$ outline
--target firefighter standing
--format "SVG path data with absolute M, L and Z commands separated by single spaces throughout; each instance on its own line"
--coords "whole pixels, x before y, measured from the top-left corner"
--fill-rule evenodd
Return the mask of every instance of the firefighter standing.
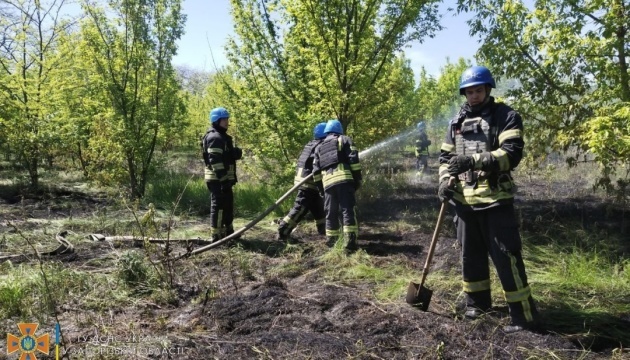
M 462 247 L 463 287 L 466 294 L 466 317 L 474 319 L 492 308 L 488 254 L 496 267 L 509 308 L 511 323 L 503 329 L 506 333 L 535 328 L 538 324 L 538 315 L 528 282 L 521 252 L 522 245 L 513 205 L 515 187 L 511 174 L 522 158 L 524 144 L 522 120 L 520 114 L 505 104 L 498 103 L 490 96 L 491 88 L 495 88 L 495 82 L 489 70 L 481 66 L 474 66 L 463 72 L 460 82 L 460 94 L 467 98 L 457 117 L 450 122 L 444 142 L 441 147 L 439 175 L 440 182 L 438 194 L 442 201 L 448 201 L 455 206 L 456 216 L 457 237 Z M 453 186 L 448 184 L 450 176 L 458 179 Z
M 359 248 L 357 243 L 358 225 L 356 217 L 356 206 L 355 191 L 359 189 L 362 181 L 361 166 L 358 152 L 350 137 L 343 135 L 343 126 L 337 119 L 327 121 L 325 129 L 326 137 L 316 151 L 313 166 L 314 180 L 324 195 L 324 206 L 326 213 L 326 223 L 325 230 L 328 246 L 334 246 L 340 234 L 339 209 L 341 209 L 343 221 L 343 233 L 346 251 L 355 251 Z
M 429 152 L 428 147 L 431 143 L 426 132 L 426 127 L 424 122 L 420 121 L 417 125 L 418 134 L 415 141 L 415 149 L 416 163 L 417 175 L 422 175 L 427 170 Z
M 203 137 L 201 143 L 205 165 L 205 181 L 210 193 L 211 203 L 210 215 L 211 219 L 211 241 L 216 241 L 234 233 L 233 223 L 234 213 L 234 200 L 232 187 L 237 183 L 236 170 L 236 160 L 242 159 L 242 150 L 233 145 L 232 137 L 227 134 L 230 116 L 227 110 L 222 107 L 211 109 L 209 116 L 211 126 Z
M 325 216 L 323 200 L 314 181 L 311 179 L 300 186 L 298 190 L 294 204 L 288 215 L 283 218 L 279 223 L 277 240 L 290 240 L 290 234 L 300 221 L 303 219 L 307 212 L 311 212 L 315 220 L 318 233 L 321 235 L 325 235 Z M 296 184 L 301 182 L 312 173 L 315 152 L 325 137 L 324 131 L 326 126 L 325 121 L 316 125 L 313 130 L 313 139 L 308 142 L 303 149 L 298 159 L 295 180 Z

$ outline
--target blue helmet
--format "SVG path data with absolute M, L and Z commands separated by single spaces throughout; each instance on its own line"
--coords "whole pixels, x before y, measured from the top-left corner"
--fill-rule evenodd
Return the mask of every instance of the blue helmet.
M 474 66 L 465 70 L 461 75 L 459 88 L 460 90 L 460 95 L 464 95 L 465 91 L 464 89 L 469 87 L 474 86 L 485 84 L 489 85 L 493 88 L 497 88 L 495 82 L 489 69 L 483 66 Z
M 339 120 L 335 119 L 330 119 L 326 124 L 324 131 L 326 134 L 331 133 L 343 134 L 343 129 L 342 125 Z
M 221 107 L 218 107 L 211 110 L 209 115 L 210 121 L 213 124 L 224 118 L 228 118 L 230 117 L 229 113 L 225 108 Z
M 325 138 L 326 134 L 325 135 L 326 122 L 321 122 L 316 125 L 313 130 L 313 135 L 314 139 L 321 139 Z
M 424 122 L 425 121 L 421 121 L 417 123 L 417 130 L 421 131 L 425 130 L 426 126 Z

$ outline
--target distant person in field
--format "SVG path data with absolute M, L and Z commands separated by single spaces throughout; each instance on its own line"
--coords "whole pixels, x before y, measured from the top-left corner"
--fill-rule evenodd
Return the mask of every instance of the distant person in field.
M 457 237 L 462 247 L 463 285 L 466 296 L 465 317 L 473 319 L 492 309 L 488 255 L 492 259 L 500 279 L 511 318 L 511 323 L 503 329 L 508 333 L 529 329 L 534 330 L 538 325 L 538 314 L 527 279 L 521 251 L 522 245 L 513 205 L 515 186 L 510 172 L 520 163 L 523 153 L 523 126 L 520 114 L 505 104 L 496 102 L 489 92 L 496 86 L 490 71 L 484 66 L 473 66 L 463 72 L 460 81 L 460 94 L 466 96 L 466 102 L 462 105 L 458 115 L 450 121 L 439 159 L 439 197 L 441 201 L 448 201 L 455 206 Z M 449 177 L 457 178 L 453 185 L 449 185 Z
M 325 231 L 327 239 L 327 245 L 332 248 L 341 234 L 339 219 L 339 210 L 341 210 L 343 225 L 344 247 L 347 252 L 353 252 L 358 250 L 357 238 L 358 234 L 358 222 L 356 216 L 356 206 L 355 191 L 361 187 L 362 181 L 361 165 L 359 159 L 359 154 L 350 137 L 343 135 L 343 128 L 340 120 L 334 119 L 328 121 L 324 130 L 326 137 L 316 151 L 313 166 L 314 179 L 320 191 L 324 196 L 324 206 L 326 213 Z
M 242 159 L 242 150 L 233 145 L 232 137 L 227 134 L 230 116 L 227 110 L 222 107 L 211 109 L 209 116 L 211 126 L 202 138 L 201 143 L 205 165 L 205 180 L 210 194 L 211 204 L 210 208 L 211 226 L 211 241 L 216 241 L 234 233 L 233 223 L 234 215 L 234 199 L 232 187 L 237 183 L 236 170 L 236 161 Z
M 417 134 L 415 142 L 415 147 L 416 165 L 417 175 L 422 175 L 427 169 L 429 152 L 428 148 L 431 144 L 431 143 L 426 132 L 426 126 L 424 121 L 417 122 Z
M 277 239 L 289 242 L 291 233 L 308 212 L 313 215 L 319 235 L 325 235 L 325 213 L 323 200 L 313 179 L 311 179 L 300 186 L 297 193 L 293 206 L 289 213 L 279 223 Z M 325 137 L 324 131 L 326 126 L 326 121 L 316 125 L 313 130 L 313 139 L 308 142 L 304 147 L 297 161 L 296 169 L 295 184 L 301 182 L 313 173 L 313 163 L 316 150 L 322 142 Z

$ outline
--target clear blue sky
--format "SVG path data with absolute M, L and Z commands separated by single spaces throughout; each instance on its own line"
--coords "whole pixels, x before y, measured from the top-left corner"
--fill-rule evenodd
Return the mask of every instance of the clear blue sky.
M 185 33 L 180 40 L 178 54 L 173 61 L 177 65 L 186 65 L 193 68 L 209 71 L 214 70 L 213 58 L 218 68 L 225 65 L 227 61 L 223 49 L 229 35 L 233 34 L 231 18 L 229 11 L 229 0 L 183 0 L 183 10 L 187 17 Z M 447 28 L 439 32 L 434 39 L 426 39 L 423 44 L 416 43 L 406 50 L 406 55 L 411 61 L 412 68 L 418 74 L 421 66 L 425 67 L 430 74 L 438 75 L 440 69 L 446 62 L 447 56 L 452 64 L 461 57 L 472 60 L 479 44 L 469 37 L 466 21 L 470 15 L 455 16 L 450 12 L 444 16 L 442 23 Z M 454 3 L 449 5 L 454 7 Z M 446 5 L 442 7 L 446 9 Z

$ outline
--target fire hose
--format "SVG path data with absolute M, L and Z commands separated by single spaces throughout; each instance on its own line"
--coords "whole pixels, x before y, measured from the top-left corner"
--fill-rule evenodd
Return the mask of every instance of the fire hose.
M 314 174 L 310 174 L 297 183 L 263 212 L 243 227 L 232 234 L 210 244 L 186 253 L 176 258 L 176 260 L 202 253 L 216 247 L 228 241 L 238 237 L 246 231 L 251 228 L 263 219 L 289 196 L 301 186 L 312 178 Z M 359 157 L 363 156 L 372 150 L 378 149 L 388 142 L 383 142 L 369 149 L 359 152 Z M 399 136 L 394 139 L 398 140 Z
M 265 210 L 243 227 L 231 234 L 221 239 L 199 248 L 185 253 L 171 260 L 177 260 L 199 254 L 205 252 L 222 244 L 238 237 L 246 231 L 250 229 L 263 219 L 276 208 L 302 185 L 313 178 L 312 173 L 297 183 Z M 172 242 L 170 241 L 185 242 L 191 244 L 206 244 L 209 242 L 200 238 L 194 239 L 174 240 L 154 238 L 139 238 L 132 236 L 119 236 L 109 237 L 99 234 L 91 234 L 86 237 L 94 241 L 120 241 L 127 240 L 157 243 Z M 74 247 L 65 239 L 66 231 L 57 234 L 56 239 L 60 246 L 51 251 L 40 253 L 37 255 L 46 256 L 64 254 L 74 252 Z M 3 256 L 0 253 L 0 262 L 8 260 L 23 259 L 27 259 L 28 255 L 24 254 Z M 364 155 L 385 145 L 389 140 L 359 153 L 359 156 Z M 393 139 L 398 140 L 400 136 Z
M 272 211 L 278 206 L 289 196 L 294 192 L 302 185 L 308 181 L 313 177 L 313 173 L 309 175 L 296 184 L 264 211 L 242 228 L 227 236 L 210 244 L 186 253 L 178 257 L 176 260 L 179 259 L 192 256 L 207 251 L 239 236 L 262 220 Z

